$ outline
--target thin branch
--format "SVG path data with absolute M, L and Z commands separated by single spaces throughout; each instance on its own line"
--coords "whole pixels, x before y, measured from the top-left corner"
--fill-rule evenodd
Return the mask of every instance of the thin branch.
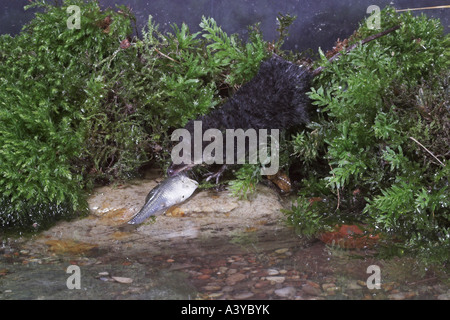
M 381 37 L 390 33 L 400 28 L 400 25 L 398 25 L 381 32 L 366 38 L 357 43 L 354 44 L 346 49 L 345 50 L 346 54 L 352 50 L 357 47 L 357 46 L 362 45 Z M 324 66 L 320 66 L 313 71 L 313 75 L 315 76 L 322 72 L 325 67 Z M 336 54 L 327 61 L 331 62 L 335 60 L 342 55 L 342 51 Z
M 447 166 L 443 163 L 430 151 L 418 141 L 414 138 L 412 137 L 408 137 L 419 145 L 426 151 L 435 159 L 444 167 Z
M 178 64 L 179 64 L 179 61 L 176 60 L 165 54 L 158 50 L 159 49 L 154 48 L 155 51 L 166 58 Z
M 450 8 L 450 5 L 442 5 L 444 6 L 440 6 L 424 7 L 416 8 L 400 9 L 396 9 L 396 12 L 413 11 L 423 10 L 438 9 L 443 9 Z

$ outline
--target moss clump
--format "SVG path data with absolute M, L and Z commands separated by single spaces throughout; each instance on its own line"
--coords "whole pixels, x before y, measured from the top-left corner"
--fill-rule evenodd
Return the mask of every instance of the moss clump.
M 319 64 L 327 67 L 317 79 L 309 94 L 313 104 L 318 107 L 318 119 L 309 125 L 309 129 L 296 135 L 293 140 L 293 150 L 305 165 L 301 169 L 305 178 L 299 200 L 301 204 L 289 211 L 292 221 L 295 225 L 303 218 L 332 225 L 339 221 L 358 221 L 368 224 L 374 229 L 394 236 L 405 247 L 428 258 L 433 251 L 436 259 L 449 259 L 450 247 L 450 234 L 449 145 L 450 110 L 448 86 L 449 68 L 449 36 L 443 35 L 443 28 L 438 20 L 428 19 L 425 15 L 414 17 L 409 13 L 398 15 L 392 8 L 386 8 L 382 13 L 383 29 L 402 24 L 400 29 L 371 43 L 359 47 L 330 64 L 323 54 Z M 364 22 L 350 39 L 350 43 L 358 41 L 376 32 L 368 30 Z M 307 200 L 316 196 L 323 200 L 310 205 Z
M 32 228 L 61 217 L 70 217 L 86 211 L 86 191 L 97 183 L 107 183 L 136 176 L 141 167 L 155 161 L 157 165 L 164 166 L 168 159 L 169 136 L 173 129 L 183 126 L 188 120 L 206 112 L 226 99 L 235 88 L 252 77 L 257 71 L 261 60 L 269 55 L 268 47 L 256 25 L 251 27 L 249 41 L 243 42 L 235 35 L 226 35 L 213 19 L 202 18 L 200 33 L 191 34 L 187 25 L 173 25 L 173 33 L 162 34 L 150 17 L 141 39 L 131 37 L 135 20 L 129 9 L 123 6 L 113 9 L 101 10 L 97 1 L 69 0 L 56 7 L 43 1 L 34 1 L 27 7 L 38 7 L 42 9 L 17 37 L 0 36 L 0 186 L 0 227 L 5 228 Z M 71 4 L 80 7 L 81 23 L 80 28 L 69 29 L 66 24 L 71 14 L 66 11 Z

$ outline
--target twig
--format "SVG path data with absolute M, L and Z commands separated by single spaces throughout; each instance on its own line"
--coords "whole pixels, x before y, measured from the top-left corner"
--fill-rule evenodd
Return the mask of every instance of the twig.
M 400 9 L 396 9 L 396 12 L 413 11 L 422 10 L 439 9 L 443 9 L 450 8 L 450 5 L 442 5 L 444 6 L 440 6 L 424 7 L 416 8 Z
M 433 157 L 444 167 L 447 166 L 443 163 L 430 151 L 418 141 L 414 138 L 412 137 L 408 137 L 419 145 Z
M 167 55 L 159 51 L 158 49 L 154 48 L 155 51 L 166 58 L 174 62 L 179 64 L 179 62 Z
M 362 45 L 381 37 L 390 33 L 400 28 L 400 24 L 391 28 L 371 36 L 364 39 L 359 42 L 354 44 L 346 49 L 345 50 L 346 54 L 352 50 L 357 47 L 357 46 Z M 322 71 L 325 67 L 324 66 L 320 66 L 313 71 L 313 75 L 315 76 L 322 72 Z M 342 55 L 342 51 L 336 54 L 327 61 L 331 62 L 335 60 Z

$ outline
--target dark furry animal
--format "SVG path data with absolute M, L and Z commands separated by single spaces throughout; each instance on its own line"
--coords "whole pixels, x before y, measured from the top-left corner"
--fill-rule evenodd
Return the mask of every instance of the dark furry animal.
M 309 99 L 305 93 L 309 91 L 312 79 L 322 71 L 323 67 L 312 70 L 308 68 L 291 63 L 274 54 L 269 60 L 262 63 L 256 76 L 242 87 L 221 107 L 197 119 L 202 121 L 202 134 L 208 129 L 213 128 L 221 130 L 240 128 L 244 130 L 252 128 L 256 130 L 261 129 L 288 129 L 295 126 L 303 125 L 309 122 L 309 116 L 310 108 Z M 191 163 L 173 164 L 168 168 L 168 175 L 172 176 L 192 168 L 195 164 Z M 345 51 L 350 52 L 358 45 L 364 44 L 398 29 L 399 25 L 362 40 L 363 41 L 350 47 Z M 192 120 L 186 124 L 185 128 L 194 136 L 194 121 Z M 225 167 L 211 177 L 217 177 L 216 182 Z M 332 62 L 342 54 L 338 53 L 328 61 Z M 204 147 L 211 142 L 203 142 L 202 151 Z
M 312 72 L 308 69 L 289 62 L 274 54 L 270 59 L 262 63 L 256 76 L 242 87 L 221 107 L 195 120 L 202 121 L 202 135 L 207 129 L 214 128 L 223 131 L 227 129 L 241 129 L 246 130 L 252 128 L 256 130 L 263 129 L 283 129 L 309 123 L 309 99 L 306 95 L 310 88 L 311 81 L 313 77 Z M 191 168 L 193 163 L 171 165 L 168 171 L 170 176 Z M 185 128 L 190 132 L 192 138 L 194 131 L 194 119 L 186 124 Z M 203 147 L 211 142 L 203 142 Z M 227 143 L 224 136 L 224 145 Z

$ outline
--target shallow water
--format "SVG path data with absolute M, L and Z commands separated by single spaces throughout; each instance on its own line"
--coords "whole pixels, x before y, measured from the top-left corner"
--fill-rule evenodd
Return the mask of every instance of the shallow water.
M 298 237 L 283 221 L 284 217 L 279 211 L 287 202 L 267 187 L 260 187 L 256 197 L 248 201 L 231 198 L 227 192 L 198 192 L 189 200 L 164 216 L 160 216 L 136 228 L 124 227 L 124 223 L 140 208 L 147 192 L 161 180 L 153 178 L 120 186 L 99 188 L 90 198 L 92 216 L 68 222 L 61 222 L 48 230 L 30 238 L 3 239 L 0 249 L 0 299 L 253 299 L 450 299 L 449 273 L 439 268 L 427 269 L 419 262 L 409 257 L 384 259 L 375 258 L 376 249 L 345 250 L 327 245 L 318 240 Z M 79 266 L 79 278 L 75 279 L 78 274 L 66 271 L 69 266 Z M 374 266 L 380 271 L 378 279 L 368 270 L 368 266 Z M 367 287 L 377 284 L 379 279 L 380 289 Z M 80 288 L 69 289 L 79 281 Z

